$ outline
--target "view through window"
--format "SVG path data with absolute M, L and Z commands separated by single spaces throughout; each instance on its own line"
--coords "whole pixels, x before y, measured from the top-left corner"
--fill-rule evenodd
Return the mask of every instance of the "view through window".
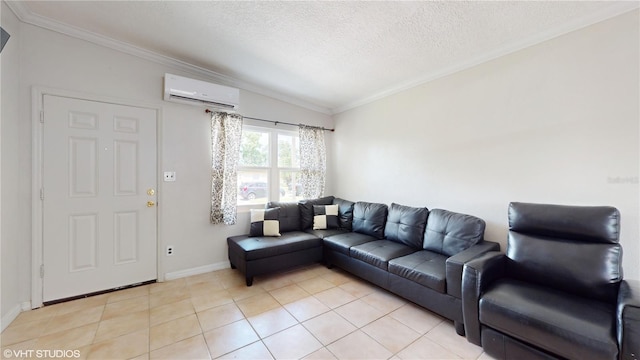
M 249 205 L 264 204 L 268 201 L 283 201 L 292 202 L 302 199 L 302 190 L 299 181 L 299 139 L 298 132 L 250 126 L 243 126 L 240 160 L 238 168 L 238 205 Z

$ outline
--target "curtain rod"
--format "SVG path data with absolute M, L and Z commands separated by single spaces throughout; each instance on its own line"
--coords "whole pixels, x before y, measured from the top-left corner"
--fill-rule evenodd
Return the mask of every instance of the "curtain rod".
M 325 131 L 330 131 L 334 133 L 335 129 L 329 129 L 322 127 L 306 125 L 307 124 L 297 124 L 286 122 L 270 120 L 261 119 L 259 118 L 247 117 L 243 117 L 244 119 L 248 119 L 257 121 L 268 122 L 272 123 L 277 126 L 278 124 L 282 124 L 296 126 L 305 126 L 313 128 L 321 129 Z M 213 111 L 209 109 L 205 109 L 205 113 L 213 113 Z

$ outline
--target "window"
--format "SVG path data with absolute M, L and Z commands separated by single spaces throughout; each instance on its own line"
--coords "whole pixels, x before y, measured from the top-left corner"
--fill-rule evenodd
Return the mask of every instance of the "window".
M 293 202 L 301 199 L 302 191 L 298 180 L 299 174 L 299 138 L 297 132 L 251 126 L 244 126 L 243 128 L 240 158 L 238 169 L 238 205 L 249 205 L 264 204 L 268 201 L 284 201 Z

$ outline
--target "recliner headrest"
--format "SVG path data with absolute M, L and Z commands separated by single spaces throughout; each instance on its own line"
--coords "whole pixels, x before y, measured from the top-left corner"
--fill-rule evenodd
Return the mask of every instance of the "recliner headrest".
M 620 213 L 616 208 L 607 206 L 575 206 L 540 204 L 512 202 L 509 206 L 508 216 L 509 220 L 509 230 L 521 233 L 573 240 L 579 240 L 600 243 L 618 243 L 620 230 Z

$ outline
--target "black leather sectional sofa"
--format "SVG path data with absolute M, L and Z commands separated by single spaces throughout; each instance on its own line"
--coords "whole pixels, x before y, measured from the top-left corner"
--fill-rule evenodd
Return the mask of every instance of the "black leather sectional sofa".
M 251 286 L 254 276 L 286 269 L 294 266 L 323 261 L 329 266 L 337 266 L 454 321 L 457 333 L 464 335 L 461 293 L 462 270 L 466 262 L 487 252 L 499 250 L 499 244 L 484 240 L 485 222 L 480 218 L 439 209 L 416 208 L 394 204 L 388 206 L 384 204 L 361 202 L 352 202 L 330 196 L 323 198 L 292 203 L 267 203 L 267 209 L 277 209 L 280 236 L 235 236 L 227 238 L 231 268 L 238 268 L 245 275 L 247 286 Z M 314 208 L 324 205 L 339 205 L 337 228 L 314 229 Z

